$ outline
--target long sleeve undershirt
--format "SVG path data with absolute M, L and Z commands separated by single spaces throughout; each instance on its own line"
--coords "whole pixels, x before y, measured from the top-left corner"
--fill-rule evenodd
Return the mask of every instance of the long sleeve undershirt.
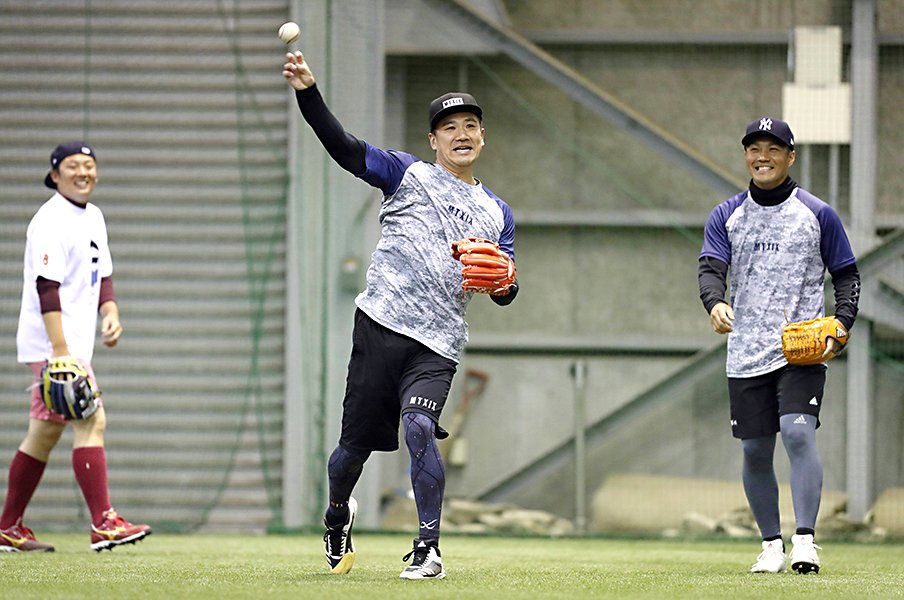
M 363 174 L 366 170 L 365 154 L 366 150 L 365 142 L 345 131 L 338 119 L 330 111 L 315 85 L 308 88 L 296 91 L 296 100 L 303 117 L 310 126 L 328 153 L 339 166 L 356 176 Z
M 859 271 L 856 264 L 851 264 L 831 274 L 834 291 L 835 309 L 835 316 L 849 331 L 852 327 L 858 312 L 861 285 Z M 708 314 L 719 303 L 726 302 L 725 296 L 729 266 L 722 261 L 711 257 L 701 257 L 698 266 L 698 280 L 701 300 Z
M 36 286 L 39 298 L 42 314 L 49 312 L 58 311 L 62 311 L 59 293 L 60 283 L 40 276 L 36 279 Z M 111 277 L 102 277 L 100 284 L 100 291 L 98 304 L 98 308 L 108 301 L 116 301 L 115 294 Z

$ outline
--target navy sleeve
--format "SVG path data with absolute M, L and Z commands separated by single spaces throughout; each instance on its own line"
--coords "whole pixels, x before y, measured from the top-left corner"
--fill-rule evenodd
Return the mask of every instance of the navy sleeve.
M 816 216 L 821 230 L 820 249 L 823 262 L 830 274 L 856 262 L 850 243 L 839 217 L 831 206 L 825 204 L 817 211 Z
M 729 265 L 732 261 L 732 251 L 726 225 L 730 216 L 743 200 L 747 192 L 744 192 L 716 206 L 710 214 L 704 228 L 704 242 L 700 254 L 701 258 L 706 256 L 715 258 Z
M 384 150 L 365 142 L 365 156 L 366 170 L 358 176 L 372 186 L 381 189 L 386 196 L 395 193 L 399 187 L 406 171 L 412 164 L 419 161 L 417 157 L 404 152 L 393 150 Z
M 497 196 L 484 187 L 488 194 L 496 200 L 503 212 L 504 218 L 504 224 L 503 229 L 500 235 L 499 243 L 500 249 L 507 253 L 512 260 L 515 260 L 514 244 L 515 232 L 515 224 L 513 214 L 510 207 Z M 500 306 L 506 306 L 513 302 L 520 288 L 517 277 L 506 295 L 499 296 L 491 295 L 493 302 Z
M 503 213 L 504 222 L 498 243 L 501 249 L 508 254 L 513 261 L 515 260 L 514 244 L 515 234 L 515 224 L 513 214 L 511 208 L 502 200 L 485 186 L 483 186 L 484 191 L 492 198 L 496 201 Z

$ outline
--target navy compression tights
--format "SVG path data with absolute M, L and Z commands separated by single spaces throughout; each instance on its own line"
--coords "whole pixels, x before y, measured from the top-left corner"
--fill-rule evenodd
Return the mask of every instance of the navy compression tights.
M 410 475 L 420 523 L 418 536 L 423 540 L 435 540 L 439 538 L 440 521 L 445 481 L 444 465 L 434 436 L 435 424 L 429 417 L 419 413 L 405 413 L 403 417 L 406 444 L 411 458 Z
M 434 435 L 435 423 L 428 417 L 419 413 L 407 413 L 403 417 L 406 444 L 411 458 L 410 474 L 420 523 L 418 536 L 422 539 L 438 540 L 445 481 L 444 466 Z M 325 515 L 326 524 L 335 526 L 344 523 L 348 514 L 347 502 L 363 470 L 363 466 L 370 454 L 366 451 L 352 451 L 338 445 L 330 456 L 328 468 L 330 503 Z
M 348 450 L 340 445 L 335 448 L 330 457 L 328 466 L 329 492 L 330 503 L 325 515 L 325 521 L 328 526 L 336 526 L 344 523 L 348 516 L 348 510 L 347 503 L 356 484 L 363 470 L 363 465 L 371 453 L 367 451 L 356 451 Z

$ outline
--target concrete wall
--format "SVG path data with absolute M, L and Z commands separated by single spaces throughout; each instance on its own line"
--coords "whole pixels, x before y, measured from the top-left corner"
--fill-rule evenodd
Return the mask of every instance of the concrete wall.
M 506 340 L 541 347 L 552 340 L 579 345 L 623 347 L 633 341 L 646 352 L 593 351 L 589 357 L 588 420 L 599 419 L 670 373 L 691 353 L 664 350 L 669 343 L 697 349 L 716 340 L 697 296 L 696 265 L 707 213 L 725 197 L 628 133 L 601 119 L 505 56 L 392 57 L 393 64 L 405 72 L 405 149 L 431 159 L 425 137 L 426 106 L 440 92 L 465 87 L 484 106 L 487 143 L 476 175 L 513 207 L 517 225 L 516 249 L 521 295 L 511 307 L 500 308 L 480 297 L 468 311 L 473 345 L 461 368 L 478 368 L 490 374 L 490 385 L 470 411 L 463 434 L 468 439 L 469 461 L 464 467 L 449 466 L 447 494 L 473 497 L 569 438 L 573 429 L 573 380 L 568 370 L 581 351 L 505 352 Z M 840 25 L 849 33 L 851 5 L 846 1 L 761 2 L 571 1 L 506 3 L 514 28 L 526 36 L 560 40 L 543 46 L 552 54 L 742 181 L 747 181 L 740 141 L 746 123 L 763 114 L 781 115 L 781 86 L 787 79 L 787 33 L 794 25 Z M 588 452 L 590 492 L 611 473 L 622 471 L 739 480 L 740 450 L 729 429 L 724 370 L 691 387 L 676 391 L 674 401 L 655 408 Z M 897 108 L 904 100 L 904 47 L 887 42 L 881 49 L 877 212 L 904 224 L 899 156 L 904 120 Z M 825 489 L 845 489 L 845 363 L 841 359 L 831 367 L 819 443 L 826 469 Z M 877 435 L 896 458 L 878 461 L 877 491 L 901 482 L 900 384 L 893 368 L 877 369 Z M 573 470 L 567 468 L 511 501 L 573 517 Z M 878 3 L 880 34 L 899 38 L 904 28 L 904 5 L 885 0 Z M 827 188 L 826 148 L 812 148 L 812 192 L 825 196 Z M 847 214 L 847 150 L 842 148 L 839 212 Z M 579 215 L 568 227 L 551 224 L 556 214 Z M 462 392 L 460 382 L 454 385 L 448 407 L 453 410 Z M 399 456 L 399 483 L 405 486 L 407 457 Z M 787 480 L 787 462 L 780 453 L 776 461 L 781 479 Z M 733 38 L 753 39 L 759 34 L 775 43 L 737 43 Z M 646 226 L 641 215 L 660 214 L 656 226 Z M 699 39 L 700 43 L 682 43 L 680 36 Z M 639 43 L 648 33 L 654 43 Z

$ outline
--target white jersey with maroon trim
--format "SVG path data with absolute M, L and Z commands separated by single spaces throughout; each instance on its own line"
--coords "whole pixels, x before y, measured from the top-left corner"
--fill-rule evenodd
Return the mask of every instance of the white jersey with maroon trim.
M 17 335 L 18 361 L 23 363 L 43 361 L 51 356 L 52 346 L 44 325 L 36 284 L 38 277 L 58 282 L 64 335 L 71 354 L 86 361 L 92 359 L 95 341 L 101 278 L 112 276 L 112 263 L 104 217 L 99 208 L 91 203 L 82 208 L 57 193 L 41 206 L 27 228 L 24 262 L 22 300 Z

